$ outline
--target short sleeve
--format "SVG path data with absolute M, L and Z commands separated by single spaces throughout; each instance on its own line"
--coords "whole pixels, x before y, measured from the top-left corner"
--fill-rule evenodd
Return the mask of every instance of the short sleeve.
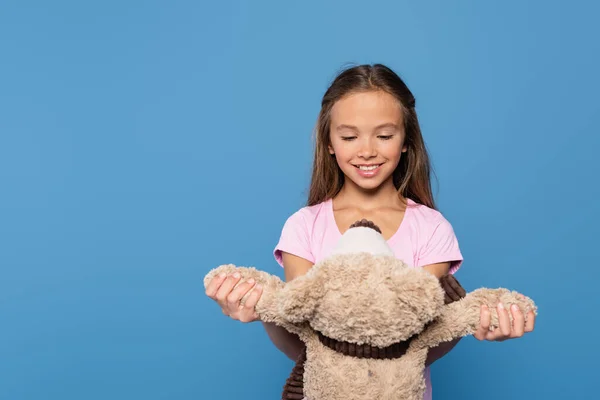
M 283 267 L 282 256 L 282 252 L 286 252 L 308 260 L 314 263 L 314 259 L 310 245 L 310 231 L 309 222 L 304 214 L 299 210 L 289 217 L 284 224 L 279 240 L 273 252 L 275 259 L 279 265 Z
M 420 249 L 418 259 L 417 266 L 423 266 L 436 263 L 447 262 L 451 262 L 449 273 L 454 274 L 460 267 L 463 261 L 463 257 L 461 253 L 456 235 L 452 226 L 441 214 L 435 225 L 433 230 L 426 241 L 423 247 Z

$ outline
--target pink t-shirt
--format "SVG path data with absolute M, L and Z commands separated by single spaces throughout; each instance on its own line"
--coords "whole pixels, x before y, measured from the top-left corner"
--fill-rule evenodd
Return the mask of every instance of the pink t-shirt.
M 453 228 L 440 212 L 408 199 L 408 206 L 400 226 L 396 232 L 389 238 L 388 243 L 393 250 L 396 257 L 414 267 L 420 267 L 430 264 L 442 262 L 451 262 L 450 273 L 455 273 L 462 264 L 463 258 Z M 334 217 L 332 200 L 330 199 L 316 205 L 304 207 L 294 213 L 286 220 L 278 243 L 274 250 L 274 256 L 277 262 L 283 267 L 281 252 L 286 252 L 304 258 L 314 264 L 328 255 L 341 237 L 341 233 L 337 226 Z M 430 369 L 428 366 L 425 371 L 426 387 L 424 400 L 430 400 L 432 396 Z

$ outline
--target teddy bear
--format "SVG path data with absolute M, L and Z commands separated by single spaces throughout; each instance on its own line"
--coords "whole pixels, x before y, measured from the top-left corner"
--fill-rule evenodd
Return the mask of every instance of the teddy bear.
M 490 308 L 492 329 L 499 324 L 495 306 L 501 301 L 507 308 L 516 303 L 526 316 L 530 310 L 537 316 L 537 307 L 531 298 L 503 288 L 494 289 L 480 288 L 467 294 L 453 277 L 442 282 L 432 274 L 421 268 L 415 268 L 396 258 L 376 225 L 372 221 L 362 220 L 351 225 L 344 233 L 331 253 L 316 263 L 307 273 L 288 282 L 284 282 L 277 276 L 255 268 L 225 264 L 213 269 L 206 274 L 204 281 L 205 287 L 216 274 L 240 272 L 242 278 L 239 282 L 252 278 L 263 286 L 263 292 L 255 308 L 260 320 L 278 325 L 299 336 L 305 346 L 283 388 L 282 399 L 317 400 L 364 400 L 368 399 L 393 400 L 422 400 L 425 387 L 424 369 L 429 349 L 447 341 L 473 334 L 480 325 L 480 306 L 486 305 Z M 242 305 L 249 293 L 241 299 Z

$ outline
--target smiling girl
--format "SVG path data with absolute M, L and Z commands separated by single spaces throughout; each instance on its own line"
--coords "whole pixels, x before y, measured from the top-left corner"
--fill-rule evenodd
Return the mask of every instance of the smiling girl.
M 359 65 L 344 71 L 337 76 L 323 97 L 316 130 L 316 142 L 309 196 L 306 206 L 295 212 L 286 220 L 279 241 L 274 250 L 274 258 L 284 269 L 286 282 L 304 274 L 317 262 L 328 255 L 344 232 L 352 223 L 363 218 L 373 221 L 380 229 L 397 257 L 416 268 L 422 268 L 439 278 L 447 274 L 453 274 L 461 267 L 463 259 L 455 233 L 450 223 L 435 207 L 430 184 L 430 164 L 415 109 L 415 98 L 400 77 L 385 65 Z M 252 281 L 244 282 L 234 289 L 241 277 L 233 275 L 215 278 L 206 289 L 207 295 L 216 301 L 227 316 L 245 322 L 257 320 L 254 308 L 262 292 Z M 524 324 L 524 316 L 519 309 L 506 310 L 500 303 L 498 309 L 500 327 L 490 332 L 490 312 L 482 307 L 480 327 L 474 336 L 480 340 L 498 341 L 522 336 L 526 332 L 532 331 L 534 326 L 533 313 Z M 264 323 L 265 328 L 274 345 L 294 361 L 303 351 L 303 343 L 294 335 L 277 326 Z M 424 398 L 431 399 L 432 395 L 429 365 L 456 346 L 457 340 L 440 345 L 429 352 L 425 374 L 427 387 Z M 251 290 L 244 307 L 240 306 L 240 299 Z M 509 311 L 514 319 L 512 324 L 509 318 Z

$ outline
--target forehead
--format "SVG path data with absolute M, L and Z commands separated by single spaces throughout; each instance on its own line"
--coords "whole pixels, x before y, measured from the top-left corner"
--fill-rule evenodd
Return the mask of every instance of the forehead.
M 367 127 L 387 123 L 401 123 L 403 115 L 401 105 L 393 96 L 386 92 L 382 91 L 370 91 L 366 92 L 359 92 L 346 95 L 335 103 L 331 111 L 331 125 L 334 129 L 337 125 L 344 124 L 360 127 L 362 126 Z

